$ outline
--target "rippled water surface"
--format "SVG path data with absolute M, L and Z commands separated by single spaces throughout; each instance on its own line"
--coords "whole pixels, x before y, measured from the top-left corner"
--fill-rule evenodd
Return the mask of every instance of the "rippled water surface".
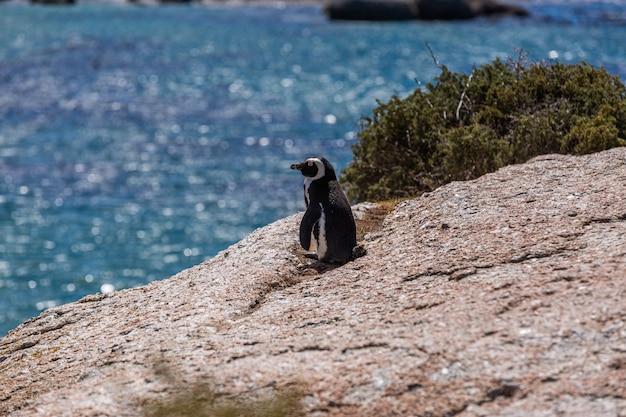
M 537 17 L 516 21 L 481 20 L 457 23 L 360 23 L 327 21 L 318 7 L 141 7 L 87 4 L 64 8 L 0 3 L 0 335 L 43 310 L 99 291 L 108 292 L 162 279 L 209 258 L 258 227 L 302 209 L 301 177 L 287 167 L 311 154 L 325 154 L 339 170 L 348 164 L 361 117 L 369 115 L 377 99 L 386 100 L 393 94 L 404 95 L 435 77 L 439 72 L 424 42 L 428 42 L 440 62 L 455 71 L 465 71 L 498 57 L 516 56 L 521 47 L 534 59 L 556 59 L 566 62 L 589 61 L 623 77 L 626 73 L 626 30 L 620 4 L 600 4 L 533 6 Z

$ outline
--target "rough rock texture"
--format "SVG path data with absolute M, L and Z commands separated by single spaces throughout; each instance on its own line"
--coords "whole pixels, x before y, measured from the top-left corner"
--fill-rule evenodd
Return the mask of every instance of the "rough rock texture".
M 343 266 L 328 270 L 302 269 L 296 240 L 299 214 L 286 218 L 257 231 L 213 259 L 168 279 L 140 288 L 84 298 L 79 302 L 54 308 L 16 328 L 0 341 L 0 416 L 140 416 L 147 401 L 167 397 L 181 383 L 204 383 L 217 393 L 251 395 L 296 384 L 302 388 L 304 410 L 311 416 L 556 416 L 626 416 L 626 148 L 581 157 L 547 155 L 468 182 L 452 183 L 418 199 L 402 202 L 363 242 L 369 254 Z M 355 211 L 371 229 L 380 210 L 377 205 L 363 205 Z

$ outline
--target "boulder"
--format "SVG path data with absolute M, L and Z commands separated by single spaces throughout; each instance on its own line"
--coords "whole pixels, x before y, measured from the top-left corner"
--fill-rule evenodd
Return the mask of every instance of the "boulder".
M 524 8 L 515 4 L 503 3 L 493 0 L 467 0 L 469 6 L 473 13 L 474 17 L 483 16 L 494 16 L 498 17 L 502 16 L 519 17 L 526 17 L 531 14 Z M 422 0 L 431 2 L 434 0 Z
M 528 12 L 523 8 L 515 5 L 500 3 L 495 0 L 417 0 L 419 15 L 419 19 L 426 20 L 455 20 L 470 19 L 482 16 L 512 16 L 521 17 L 528 16 Z
M 390 20 L 409 20 L 416 19 L 418 15 L 417 5 L 415 0 L 330 0 L 324 7 L 324 11 L 330 19 L 339 20 L 383 21 Z
M 477 2 L 473 0 L 417 0 L 419 15 L 419 19 L 426 20 L 457 20 L 470 19 L 477 16 L 475 9 L 471 6 Z
M 528 12 L 523 8 L 515 5 L 500 3 L 495 0 L 329 0 L 323 9 L 330 19 L 345 20 L 408 20 L 412 19 L 431 20 L 453 20 L 470 19 L 481 16 L 527 16 Z
M 367 255 L 340 267 L 307 266 L 296 241 L 300 213 L 278 221 L 256 232 L 207 261 L 170 278 L 138 288 L 86 297 L 77 302 L 53 308 L 19 326 L 0 340 L 0 415 L 21 416 L 164 416 L 163 408 L 185 405 L 197 415 L 227 415 L 197 410 L 231 406 L 266 410 L 284 407 L 293 415 L 330 416 L 526 416 L 530 415 L 625 416 L 626 389 L 626 148 L 620 148 L 581 157 L 550 155 L 505 168 L 472 181 L 451 183 L 419 198 L 399 203 L 392 212 L 374 203 L 354 207 Z
M 33 4 L 56 5 L 72 5 L 76 3 L 76 0 L 31 0 L 29 1 Z

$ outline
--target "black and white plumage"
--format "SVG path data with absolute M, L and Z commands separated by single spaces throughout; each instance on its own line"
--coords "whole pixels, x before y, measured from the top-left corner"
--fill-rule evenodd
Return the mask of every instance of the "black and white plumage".
M 307 208 L 300 225 L 300 243 L 305 250 L 311 250 L 311 239 L 316 242 L 317 259 L 322 262 L 343 264 L 353 259 L 353 250 L 356 245 L 356 227 L 350 204 L 338 181 L 334 170 L 329 161 L 322 157 L 311 157 L 300 163 L 291 165 L 291 169 L 298 170 L 305 176 L 304 185 L 304 197 Z

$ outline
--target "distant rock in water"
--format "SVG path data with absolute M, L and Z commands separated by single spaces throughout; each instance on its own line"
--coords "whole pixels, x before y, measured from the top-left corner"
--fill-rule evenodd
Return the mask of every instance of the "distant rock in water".
M 329 0 L 324 9 L 329 18 L 340 20 L 411 20 L 415 19 L 426 20 L 457 20 L 470 19 L 482 16 L 528 16 L 529 14 L 524 8 L 514 5 L 500 3 L 494 0 Z
M 32 4 L 37 4 L 56 5 L 72 5 L 76 3 L 76 0 L 30 0 Z
M 519 6 L 500 3 L 495 0 L 416 0 L 418 3 L 419 19 L 428 20 L 455 20 L 470 19 L 482 16 L 509 16 L 524 17 L 529 15 L 528 11 Z
M 331 0 L 325 5 L 324 10 L 330 19 L 341 20 L 383 21 L 386 20 L 413 20 L 418 18 L 418 13 L 416 1 L 412 0 Z
M 163 4 L 186 4 L 194 2 L 196 0 L 160 0 L 159 2 Z

